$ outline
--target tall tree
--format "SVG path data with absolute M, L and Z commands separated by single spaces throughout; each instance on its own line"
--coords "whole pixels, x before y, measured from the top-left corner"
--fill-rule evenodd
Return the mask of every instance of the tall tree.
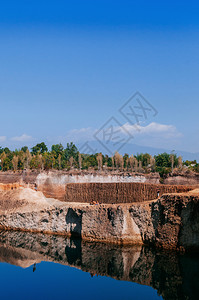
M 44 159 L 42 155 L 43 154 L 38 154 L 38 164 L 40 169 L 43 170 L 44 168 Z
M 117 151 L 114 156 L 115 164 L 116 164 L 116 168 L 118 171 L 120 164 L 120 155 Z
M 131 171 L 135 170 L 134 169 L 135 161 L 135 157 L 134 159 L 133 153 L 129 158 L 129 160 Z
M 16 156 L 14 156 L 12 160 L 12 164 L 13 166 L 14 172 L 16 172 L 18 168 L 18 157 Z
M 142 172 L 142 162 L 141 159 L 138 163 L 139 172 Z
M 22 152 L 23 150 L 24 154 L 28 149 L 28 147 L 27 146 L 23 146 L 21 149 Z
M 61 154 L 58 155 L 58 159 L 59 171 L 61 168 Z
M 183 166 L 182 158 L 180 155 L 178 158 L 178 167 L 181 171 Z
M 134 160 L 134 167 L 136 173 L 138 170 L 138 161 L 135 157 Z
M 29 151 L 28 149 L 27 149 L 24 156 L 26 158 L 24 160 L 25 168 L 28 169 L 30 168 L 30 164 L 32 157 L 32 156 Z
M 67 146 L 65 150 L 64 151 L 64 156 L 67 161 L 69 160 L 71 156 L 77 161 L 78 159 L 78 150 L 74 143 L 72 141 L 71 143 L 67 143 Z
M 102 170 L 102 164 L 103 158 L 102 157 L 102 153 L 100 153 L 97 155 L 98 169 L 98 170 Z
M 123 171 L 124 167 L 124 160 L 122 155 L 121 154 L 119 160 L 121 171 Z
M 172 171 L 173 173 L 174 165 L 174 153 L 172 152 L 170 156 L 171 166 Z
M 82 167 L 82 156 L 80 152 L 78 152 L 78 158 L 79 168 L 81 171 Z
M 74 159 L 72 155 L 69 160 L 70 166 L 71 169 L 73 167 L 73 163 Z
M 112 163 L 112 170 L 116 169 L 115 168 L 115 165 L 114 156 L 111 157 Z
M 4 164 L 5 160 L 7 157 L 5 152 L 2 152 L 1 156 L 0 154 L 1 163 L 1 167 L 3 171 L 4 169 Z
M 149 167 L 150 165 L 151 171 L 153 171 L 155 170 L 155 158 L 152 156 L 150 156 Z
M 63 145 L 60 143 L 58 144 L 52 145 L 51 150 L 53 152 L 55 159 L 58 159 L 58 156 L 61 155 L 62 156 L 64 149 Z
M 31 148 L 33 154 L 36 155 L 37 153 L 41 153 L 42 154 L 48 151 L 48 149 L 45 143 L 43 142 L 41 143 L 40 143 L 35 146 Z

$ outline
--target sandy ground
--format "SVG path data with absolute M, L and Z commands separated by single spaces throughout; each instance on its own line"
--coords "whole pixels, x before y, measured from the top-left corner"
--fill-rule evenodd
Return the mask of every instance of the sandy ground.
M 36 191 L 30 188 L 21 187 L 11 190 L 11 189 L 6 191 L 0 189 L 0 213 L 4 214 L 7 212 L 22 212 L 20 213 L 31 211 L 38 211 L 44 209 L 52 208 L 66 205 L 75 206 L 86 206 L 91 205 L 84 203 L 77 203 L 73 202 L 71 203 L 67 202 L 63 202 L 52 198 L 46 198 L 42 192 Z M 199 196 L 199 189 L 195 189 L 185 193 L 177 193 L 177 195 Z M 158 200 L 157 199 L 153 199 L 155 200 L 146 201 L 145 204 Z M 100 206 L 112 206 L 114 205 L 102 204 Z M 119 205 L 123 206 L 123 205 L 127 206 L 129 204 L 119 204 Z M 90 207 L 95 208 L 95 205 Z M 140 202 L 136 203 L 140 205 Z M 130 206 L 133 203 L 129 203 Z
M 65 202 L 52 198 L 46 198 L 42 192 L 33 190 L 34 189 L 21 187 L 19 188 L 5 191 L 0 189 L 0 214 L 13 213 L 17 212 L 22 213 L 28 212 L 39 211 L 46 209 L 51 209 L 66 206 L 74 207 L 78 205 L 80 207 L 85 206 L 83 207 L 90 205 L 85 203 Z
M 199 188 L 195 188 L 197 189 L 194 189 L 188 192 L 178 193 L 172 193 L 172 195 L 187 196 L 191 196 L 198 197 L 199 195 Z
M 55 199 L 47 198 L 44 196 L 42 192 L 37 192 L 29 188 L 25 188 L 21 187 L 20 188 L 13 190 L 4 191 L 0 191 L 0 212 L 3 213 L 10 211 L 14 212 L 18 211 L 22 212 L 31 211 L 35 211 L 52 207 L 55 205 L 57 206 L 59 205 L 63 205 L 63 202 L 61 202 Z

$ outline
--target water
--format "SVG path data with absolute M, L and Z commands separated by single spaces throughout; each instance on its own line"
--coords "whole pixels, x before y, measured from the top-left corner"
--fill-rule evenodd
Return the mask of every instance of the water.
M 180 255 L 173 252 L 157 251 L 144 247 L 121 247 L 97 243 L 90 243 L 74 239 L 66 239 L 62 237 L 37 234 L 14 232 L 0 232 L 0 275 L 1 299 L 85 299 L 90 300 L 105 299 L 109 300 L 140 299 L 163 299 L 167 300 L 180 299 L 199 299 L 199 254 L 185 255 Z

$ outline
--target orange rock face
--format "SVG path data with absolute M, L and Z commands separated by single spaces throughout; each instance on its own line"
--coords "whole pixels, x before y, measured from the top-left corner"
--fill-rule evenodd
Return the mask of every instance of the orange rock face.
M 152 200 L 156 199 L 165 193 L 174 193 L 187 192 L 193 189 L 193 186 L 162 185 L 158 184 L 134 183 L 70 183 L 66 184 L 64 192 L 65 196 L 61 196 L 60 189 L 58 195 L 60 200 L 68 202 L 78 202 L 89 203 L 93 201 L 96 201 L 100 203 L 112 204 L 123 203 L 127 203 L 140 202 Z M 54 193 L 54 197 L 57 198 L 55 194 Z
M 12 190 L 20 188 L 20 184 L 19 183 L 15 183 L 5 184 L 0 183 L 0 189 L 1 191 L 5 191 Z

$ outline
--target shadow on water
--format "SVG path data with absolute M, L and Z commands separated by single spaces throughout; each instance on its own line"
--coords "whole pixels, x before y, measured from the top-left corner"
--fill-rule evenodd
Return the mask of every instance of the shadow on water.
M 91 276 L 99 275 L 106 276 L 119 280 L 135 282 L 141 284 L 150 286 L 157 290 L 158 294 L 162 296 L 164 300 L 179 299 L 197 299 L 199 294 L 199 254 L 178 254 L 174 252 L 159 251 L 145 247 L 120 246 L 90 242 L 85 242 L 76 238 L 67 239 L 63 237 L 29 233 L 9 231 L 5 232 L 0 232 L 0 261 L 4 262 L 25 268 L 31 265 L 35 265 L 42 261 L 55 262 L 64 265 L 75 267 L 91 274 Z

